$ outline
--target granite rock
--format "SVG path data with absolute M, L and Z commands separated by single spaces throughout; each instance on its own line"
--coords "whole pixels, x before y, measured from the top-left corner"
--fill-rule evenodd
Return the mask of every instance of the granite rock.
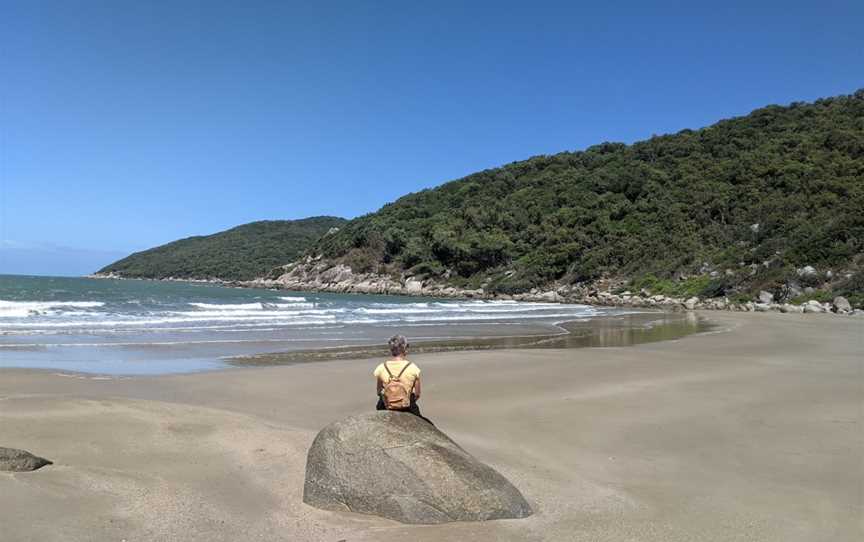
M 24 450 L 10 448 L 0 447 L 0 471 L 24 472 L 36 470 L 44 466 L 53 464 L 49 460 L 36 456 Z
M 533 512 L 519 491 L 498 472 L 474 458 L 443 433 L 423 419 L 408 413 L 385 411 L 378 411 L 347 418 L 329 425 L 320 431 L 308 452 L 303 501 L 309 505 L 326 510 L 349 511 L 376 515 L 411 524 L 434 524 L 455 521 L 472 521 L 527 517 Z
M 770 304 L 774 302 L 774 295 L 771 293 L 763 290 L 759 292 L 758 297 L 760 303 L 765 304 Z
M 821 313 L 826 312 L 824 308 L 818 301 L 814 300 L 809 300 L 803 305 L 805 313 Z
M 839 313 L 852 313 L 852 307 L 847 298 L 840 296 L 834 297 L 833 304 L 834 310 Z

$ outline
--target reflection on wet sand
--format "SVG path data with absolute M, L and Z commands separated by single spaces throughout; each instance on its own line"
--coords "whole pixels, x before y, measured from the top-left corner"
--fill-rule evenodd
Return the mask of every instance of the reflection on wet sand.
M 560 333 L 543 335 L 466 339 L 442 341 L 419 341 L 412 344 L 411 349 L 412 354 L 453 351 L 521 348 L 573 348 L 596 347 L 620 347 L 652 342 L 678 339 L 696 333 L 713 329 L 705 320 L 690 312 L 680 313 L 667 313 L 657 312 L 631 314 L 559 323 Z M 233 357 L 226 361 L 233 366 L 257 366 L 280 365 L 340 359 L 359 359 L 386 356 L 385 347 L 364 345 L 310 350 L 300 350 Z

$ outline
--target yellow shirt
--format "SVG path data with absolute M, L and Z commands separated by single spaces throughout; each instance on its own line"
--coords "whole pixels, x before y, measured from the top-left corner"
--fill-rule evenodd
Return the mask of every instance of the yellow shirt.
M 389 381 L 388 368 L 395 378 L 408 362 L 407 360 L 389 360 L 379 364 L 373 372 L 374 376 L 385 385 Z M 413 393 L 413 387 L 415 382 L 420 376 L 421 370 L 412 362 L 399 379 L 401 383 L 405 386 L 409 393 Z M 385 362 L 387 365 L 387 369 L 385 369 Z

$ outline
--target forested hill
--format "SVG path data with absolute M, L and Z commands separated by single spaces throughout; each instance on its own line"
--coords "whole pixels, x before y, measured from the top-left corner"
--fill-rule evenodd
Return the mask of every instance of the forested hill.
M 465 287 L 484 287 L 487 292 L 514 293 L 551 284 L 588 283 L 606 277 L 627 278 L 632 286 L 651 286 L 654 290 L 702 295 L 743 294 L 765 288 L 787 297 L 803 288 L 828 286 L 846 293 L 862 290 L 862 252 L 864 248 L 864 89 L 852 95 L 757 109 L 746 116 L 725 120 L 706 128 L 657 137 L 633 144 L 605 143 L 581 151 L 542 156 L 483 171 L 433 189 L 407 195 L 376 212 L 348 222 L 338 233 L 320 239 L 309 253 L 323 256 L 323 261 L 350 265 L 354 271 L 409 275 Z
M 242 225 L 213 235 L 191 237 L 133 254 L 101 269 L 97 274 L 113 274 L 128 278 L 145 278 L 160 279 L 164 278 L 246 280 L 265 274 L 277 266 L 296 258 L 330 230 L 344 225 L 345 219 L 333 217 L 314 217 L 300 220 L 262 221 Z

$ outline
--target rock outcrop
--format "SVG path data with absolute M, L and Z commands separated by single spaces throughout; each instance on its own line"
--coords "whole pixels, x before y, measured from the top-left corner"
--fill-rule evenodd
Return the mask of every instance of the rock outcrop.
M 0 447 L 0 471 L 24 472 L 36 470 L 44 466 L 53 464 L 49 460 L 36 456 L 24 450 L 10 448 Z
M 307 257 L 304 261 L 284 266 L 280 275 L 274 279 L 265 278 L 235 283 L 244 287 L 275 288 L 296 291 L 319 291 L 324 292 L 418 296 L 444 298 L 510 299 L 528 301 L 563 302 L 564 298 L 555 290 L 545 291 L 534 290 L 525 293 L 512 296 L 497 295 L 491 296 L 482 288 L 474 289 L 457 288 L 436 280 L 424 280 L 411 276 L 394 276 L 376 273 L 355 273 L 349 266 L 342 264 L 332 264 L 323 260 Z
M 756 301 L 734 302 L 725 296 L 706 299 L 695 296 L 685 298 L 656 294 L 644 288 L 638 292 L 625 291 L 621 293 L 613 293 L 622 286 L 623 281 L 555 285 L 510 295 L 485 291 L 484 286 L 474 289 L 457 288 L 435 279 L 423 279 L 405 274 L 397 276 L 374 273 L 356 273 L 347 265 L 330 263 L 320 258 L 306 257 L 303 261 L 284 266 L 278 278 L 233 283 L 233 285 L 255 288 L 273 288 L 300 291 L 400 295 L 447 298 L 489 299 L 554 303 L 581 303 L 610 307 L 640 307 L 675 311 L 682 310 L 719 310 L 743 312 L 822 313 L 833 313 L 851 316 L 861 316 L 864 312 L 855 308 L 843 297 L 834 298 L 834 303 L 807 302 L 799 305 L 789 302 L 794 298 L 806 293 L 795 283 L 788 284 L 785 292 L 776 297 L 772 292 L 761 291 Z
M 404 273 L 400 276 L 375 273 L 355 273 L 348 265 L 331 263 L 319 257 L 306 257 L 304 260 L 282 267 L 277 278 L 230 283 L 237 286 L 305 291 L 421 296 L 425 297 L 487 299 L 555 303 L 582 303 L 600 306 L 653 308 L 665 310 L 720 310 L 745 312 L 818 313 L 832 313 L 851 316 L 860 316 L 862 311 L 853 307 L 846 298 L 838 297 L 831 303 L 812 302 L 801 304 L 792 303 L 794 298 L 815 292 L 812 288 L 802 290 L 796 282 L 789 283 L 776 295 L 767 291 L 760 291 L 758 297 L 752 301 L 732 301 L 726 296 L 705 299 L 695 296 L 685 298 L 656 294 L 644 288 L 637 292 L 614 293 L 626 284 L 623 280 L 611 281 L 601 280 L 593 283 L 551 284 L 544 288 L 534 288 L 529 291 L 509 295 L 487 291 L 484 284 L 475 289 L 456 288 L 441 279 L 421 278 Z M 811 267 L 801 272 L 808 277 Z
M 303 502 L 321 509 L 372 514 L 411 524 L 432 524 L 456 521 L 471 521 L 526 517 L 532 513 L 531 508 L 517 489 L 498 472 L 474 458 L 431 424 L 409 413 L 381 411 L 356 416 L 332 423 L 319 432 L 308 452 Z

